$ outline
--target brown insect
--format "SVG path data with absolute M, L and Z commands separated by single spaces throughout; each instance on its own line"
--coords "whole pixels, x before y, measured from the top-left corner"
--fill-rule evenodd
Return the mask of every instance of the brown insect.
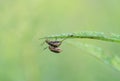
M 45 42 L 49 45 L 53 47 L 59 47 L 61 45 L 62 41 L 55 41 L 45 40 Z
M 62 50 L 61 49 L 57 47 L 49 46 L 49 50 L 55 53 L 60 53 Z

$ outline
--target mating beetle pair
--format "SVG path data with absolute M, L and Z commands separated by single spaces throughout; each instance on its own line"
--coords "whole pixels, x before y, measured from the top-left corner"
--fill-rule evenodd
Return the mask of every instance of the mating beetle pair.
M 62 40 L 60 41 L 51 41 L 46 39 L 45 42 L 49 45 L 48 49 L 49 47 L 49 50 L 55 53 L 60 53 L 62 51 L 59 47 L 65 39 L 70 38 L 68 37 L 73 37 L 75 35 L 72 34 L 70 34 Z
M 59 48 L 57 48 L 61 45 L 62 41 L 55 41 L 45 40 L 45 41 L 49 46 L 49 50 L 55 53 L 60 53 L 62 50 Z

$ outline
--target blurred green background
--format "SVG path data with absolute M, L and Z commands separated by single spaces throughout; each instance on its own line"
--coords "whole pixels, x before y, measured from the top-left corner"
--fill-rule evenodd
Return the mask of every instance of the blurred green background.
M 91 56 L 87 52 L 82 50 L 67 43 L 67 40 L 63 43 L 61 47 L 63 51 L 59 54 L 52 53 L 48 49 L 43 52 L 43 48 L 48 45 L 41 46 L 40 44 L 45 40 L 37 40 L 40 38 L 52 34 L 68 32 L 92 31 L 111 32 L 120 34 L 120 0 L 0 0 L 0 81 L 120 81 L 120 72 L 115 70 L 107 65 L 101 62 L 95 58 Z M 120 45 L 116 43 L 112 43 L 93 40 L 82 40 L 84 39 L 78 41 L 82 42 L 92 44 L 100 46 L 109 54 L 114 55 L 114 54 L 120 56 Z M 74 38 L 73 42 L 77 41 Z

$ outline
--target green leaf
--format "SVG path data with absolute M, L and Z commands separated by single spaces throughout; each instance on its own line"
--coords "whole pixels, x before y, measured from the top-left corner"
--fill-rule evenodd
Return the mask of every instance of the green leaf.
M 94 56 L 94 57 L 103 62 L 106 64 L 108 64 L 113 67 L 113 68 L 118 70 L 119 72 L 120 70 L 120 59 L 117 55 L 105 54 L 103 49 L 97 46 L 92 45 L 88 44 L 86 44 L 78 42 L 74 42 L 66 41 L 69 43 L 77 47 L 78 47 L 83 50 L 88 51 L 86 52 L 90 53 L 90 55 Z
M 70 39 L 76 38 L 81 39 L 85 38 L 90 39 L 100 40 L 102 41 L 115 42 L 120 43 L 120 35 L 119 35 L 112 33 L 95 32 L 81 32 L 77 33 L 66 33 L 54 35 L 49 36 L 41 38 L 39 39 L 50 39 L 48 40 L 53 39 L 67 39 L 72 38 Z M 85 44 L 78 42 L 70 42 L 70 41 L 68 42 L 76 46 L 77 47 L 78 47 L 90 53 L 91 55 L 105 63 L 110 65 L 114 68 L 120 71 L 120 59 L 117 55 L 105 54 L 103 49 L 99 47 L 93 45 Z
M 95 32 L 81 32 L 77 33 L 65 33 L 54 35 L 49 36 L 41 38 L 39 39 L 60 39 L 73 38 L 71 39 L 76 38 L 83 39 L 81 38 L 94 39 L 99 40 L 112 42 L 116 42 L 120 43 L 120 35 L 115 34 L 111 33 Z

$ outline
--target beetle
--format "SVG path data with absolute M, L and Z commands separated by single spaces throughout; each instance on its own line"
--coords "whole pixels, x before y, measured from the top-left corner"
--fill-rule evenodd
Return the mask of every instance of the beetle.
M 50 46 L 55 47 L 59 47 L 61 45 L 62 41 L 55 41 L 45 40 L 46 43 Z
M 62 50 L 61 49 L 57 47 L 49 46 L 49 50 L 55 53 L 60 53 Z

